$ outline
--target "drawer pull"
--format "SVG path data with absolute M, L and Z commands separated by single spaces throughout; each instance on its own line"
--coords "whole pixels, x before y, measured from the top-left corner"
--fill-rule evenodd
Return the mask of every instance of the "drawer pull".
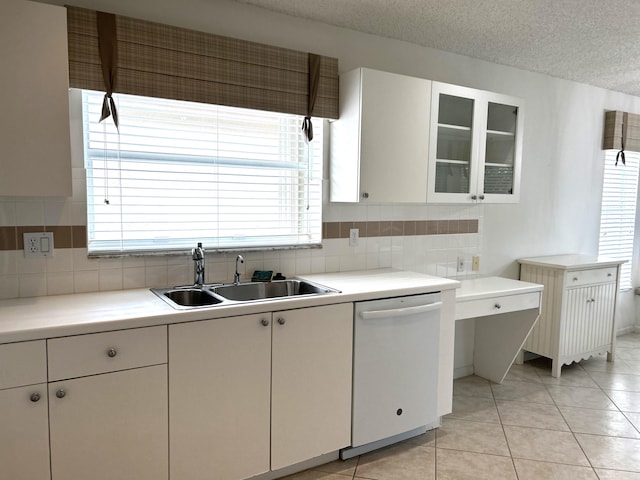
M 502 307 L 500 303 L 496 303 L 495 306 L 496 309 L 501 309 Z
M 117 354 L 117 350 L 115 348 L 111 348 L 107 351 L 107 355 L 111 358 L 115 357 Z
M 607 276 L 608 277 L 612 277 L 612 273 L 608 273 Z
M 60 390 L 56 391 L 56 397 L 60 399 L 64 398 L 66 396 L 66 392 L 62 389 L 58 389 Z
M 39 393 L 36 392 L 31 394 L 30 399 L 34 403 L 39 401 L 41 397 Z
M 578 277 L 573 277 L 573 279 L 574 283 L 576 281 L 578 281 Z

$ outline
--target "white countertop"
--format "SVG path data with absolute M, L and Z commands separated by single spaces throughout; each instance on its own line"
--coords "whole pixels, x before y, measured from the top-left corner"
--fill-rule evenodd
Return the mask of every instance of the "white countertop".
M 571 269 L 575 268 L 580 269 L 596 267 L 603 267 L 619 265 L 627 262 L 624 260 L 616 260 L 604 257 L 590 255 L 574 254 L 567 254 L 565 255 L 559 255 L 536 257 L 518 259 L 519 264 L 524 264 L 562 269 Z
M 461 286 L 456 292 L 456 303 L 461 302 L 512 295 L 543 291 L 543 285 L 500 277 L 481 277 L 474 279 L 470 279 L 462 281 Z
M 314 296 L 273 299 L 265 301 L 215 305 L 210 307 L 185 310 L 176 310 L 146 289 L 12 299 L 0 301 L 0 343 L 5 343 L 113 330 L 218 318 L 273 311 L 424 293 L 458 288 L 461 282 L 412 272 L 390 269 L 373 270 L 307 275 L 301 277 L 338 289 L 341 293 Z

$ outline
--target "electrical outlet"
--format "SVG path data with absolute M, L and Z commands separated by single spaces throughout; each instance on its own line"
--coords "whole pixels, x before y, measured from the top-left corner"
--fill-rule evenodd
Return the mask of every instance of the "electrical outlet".
M 54 247 L 53 232 L 39 232 L 33 233 L 23 233 L 24 247 L 24 253 L 25 257 L 30 257 L 49 256 L 53 255 Z
M 472 270 L 474 271 L 478 271 L 480 266 L 480 256 L 478 255 L 474 255 L 476 256 L 473 256 L 472 266 Z
M 463 256 L 458 256 L 457 259 L 457 272 L 459 273 L 464 272 L 464 267 L 465 263 L 464 258 Z
M 351 230 L 350 228 L 349 242 L 349 246 L 357 246 L 359 242 L 359 229 L 357 228 L 352 228 Z

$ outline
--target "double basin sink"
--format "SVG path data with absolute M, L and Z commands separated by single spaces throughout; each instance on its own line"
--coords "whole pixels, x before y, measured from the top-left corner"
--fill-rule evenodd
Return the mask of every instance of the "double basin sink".
M 274 298 L 295 297 L 306 295 L 320 295 L 332 293 L 339 293 L 339 291 L 322 285 L 299 279 L 289 279 L 266 282 L 250 282 L 235 284 L 221 284 L 153 289 L 151 291 L 174 308 L 181 309 L 189 308 L 208 307 L 223 304 L 269 300 Z

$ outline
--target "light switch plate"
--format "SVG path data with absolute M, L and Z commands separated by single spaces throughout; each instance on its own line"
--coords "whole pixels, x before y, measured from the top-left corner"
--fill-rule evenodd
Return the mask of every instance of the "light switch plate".
M 23 234 L 24 246 L 24 253 L 25 257 L 29 257 L 52 256 L 54 251 L 54 247 L 53 232 L 30 232 Z

